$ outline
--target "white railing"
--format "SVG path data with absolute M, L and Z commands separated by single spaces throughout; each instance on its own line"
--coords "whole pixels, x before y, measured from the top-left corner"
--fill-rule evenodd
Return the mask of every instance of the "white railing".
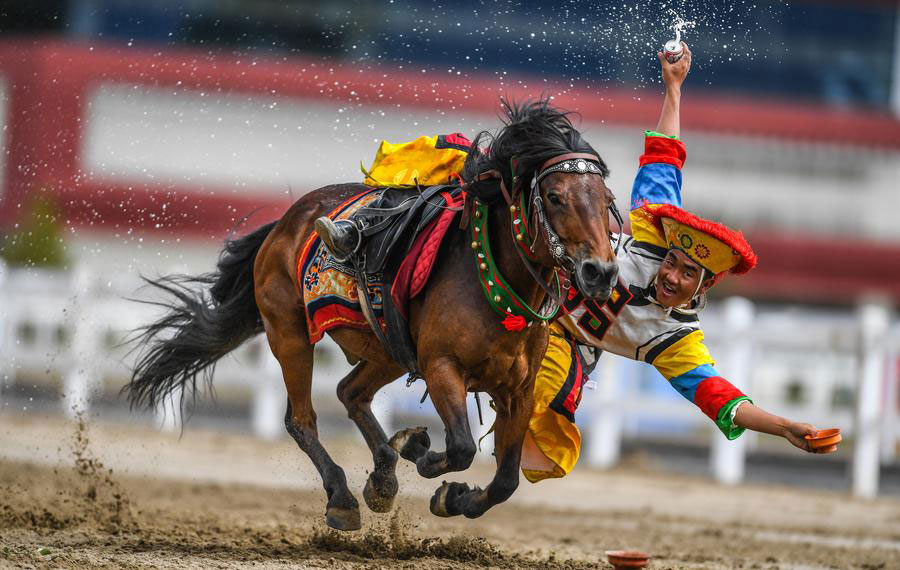
M 0 393 L 18 378 L 41 377 L 62 386 L 61 410 L 69 416 L 86 410 L 94 394 L 106 387 L 120 388 L 128 379 L 134 362 L 133 345 L 123 343 L 136 329 L 149 323 L 160 314 L 160 308 L 136 302 L 125 297 L 146 297 L 147 292 L 138 291 L 140 283 L 137 279 L 102 283 L 89 273 L 77 271 L 70 273 L 30 270 L 0 270 Z M 277 437 L 284 432 L 283 419 L 286 399 L 278 365 L 267 346 L 264 336 L 257 336 L 217 364 L 215 385 L 222 388 L 235 387 L 249 391 L 251 396 L 251 423 L 256 434 L 266 438 Z M 163 429 L 178 429 L 181 424 L 180 390 L 156 410 L 157 421 Z M 317 374 L 328 375 L 332 367 L 326 367 Z
M 900 435 L 898 362 L 900 358 L 900 324 L 890 328 L 890 309 L 877 303 L 863 303 L 856 312 L 757 309 L 746 299 L 733 298 L 708 309 L 703 321 L 707 339 L 721 373 L 769 411 L 824 427 L 839 427 L 853 443 L 853 493 L 870 497 L 877 491 L 878 464 L 895 462 Z M 20 378 L 41 376 L 62 386 L 61 409 L 68 414 L 88 408 L 93 395 L 104 386 L 121 387 L 129 376 L 134 357 L 120 343 L 131 331 L 152 321 L 161 309 L 126 299 L 148 294 L 137 291 L 137 279 L 103 283 L 87 272 L 56 273 L 31 270 L 7 270 L 0 266 L 0 400 L 5 386 Z M 648 366 L 605 354 L 593 376 L 597 389 L 587 391 L 577 414 L 588 442 L 582 456 L 586 462 L 603 468 L 617 463 L 622 439 L 633 433 L 636 423 L 648 419 L 668 421 L 691 430 L 705 429 L 711 431 L 710 470 L 718 480 L 729 485 L 742 481 L 747 448 L 755 445 L 754 433 L 729 443 L 699 411 L 666 386 L 659 391 L 640 388 L 634 378 L 647 375 Z M 279 367 L 261 334 L 221 361 L 216 370 L 215 386 L 237 388 L 249 392 L 251 425 L 256 435 L 266 438 L 282 437 L 285 395 Z M 388 429 L 394 415 L 434 414 L 431 404 L 417 403 L 424 387 L 420 381 L 411 391 L 398 382 L 377 397 L 373 407 Z M 328 340 L 316 348 L 329 358 L 317 359 L 313 390 L 333 396 L 336 383 L 349 369 L 337 348 Z M 174 430 L 181 426 L 180 407 L 170 401 L 156 413 L 159 426 Z M 486 396 L 481 400 L 485 426 L 474 431 L 483 434 L 494 420 Z M 489 456 L 493 438 L 485 438 L 482 451 Z M 794 401 L 786 396 L 792 390 L 807 395 Z M 470 398 L 470 417 L 477 422 L 474 400 Z M 666 385 L 660 376 L 656 384 Z

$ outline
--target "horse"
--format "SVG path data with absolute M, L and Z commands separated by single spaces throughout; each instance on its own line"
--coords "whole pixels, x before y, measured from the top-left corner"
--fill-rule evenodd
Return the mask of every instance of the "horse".
M 362 493 L 368 507 L 374 512 L 388 512 L 399 489 L 395 469 L 399 457 L 415 463 L 418 473 L 428 479 L 469 468 L 477 452 L 466 409 L 467 392 L 487 392 L 495 408 L 495 475 L 485 489 L 446 481 L 432 495 L 429 508 L 434 515 L 477 517 L 511 497 L 518 485 L 522 446 L 533 405 L 534 380 L 548 343 L 547 315 L 539 313 L 542 306 L 557 306 L 570 278 L 584 295 L 602 302 L 608 298 L 618 276 L 611 240 L 610 212 L 621 222 L 605 180 L 609 173 L 606 164 L 572 124 L 568 113 L 553 107 L 546 98 L 519 104 L 502 101 L 502 126 L 497 133 L 479 132 L 469 149 L 460 179 L 466 203 L 462 223 L 469 231 L 450 231 L 441 244 L 435 267 L 422 293 L 409 303 L 409 329 L 427 390 L 445 428 L 445 451 L 433 451 L 425 428 L 403 429 L 389 439 L 369 407 L 376 392 L 405 373 L 390 357 L 371 330 L 343 327 L 327 331 L 355 367 L 337 385 L 337 395 L 371 451 L 374 465 Z M 216 361 L 251 337 L 264 332 L 281 369 L 287 392 L 286 430 L 316 466 L 327 494 L 326 525 L 339 530 L 361 529 L 359 503 L 347 485 L 345 474 L 320 442 L 311 397 L 314 346 L 310 341 L 295 270 L 300 248 L 313 230 L 314 220 L 370 187 L 351 182 L 323 187 L 300 197 L 282 217 L 240 238 L 227 240 L 215 271 L 201 276 L 170 276 L 146 281 L 175 298 L 162 303 L 169 311 L 139 334 L 143 349 L 126 386 L 132 406 L 155 405 L 178 388 L 189 388 L 195 398 L 198 392 L 197 377 L 201 372 L 209 390 Z M 496 268 L 508 287 L 532 310 L 529 321 L 506 327 L 493 308 L 478 274 L 485 269 L 472 228 L 478 222 L 493 239 L 489 244 Z M 566 276 L 556 290 L 545 282 L 561 273 Z

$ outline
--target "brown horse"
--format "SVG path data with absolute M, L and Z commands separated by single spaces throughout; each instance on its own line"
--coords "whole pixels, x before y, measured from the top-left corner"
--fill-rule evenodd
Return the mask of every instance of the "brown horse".
M 427 389 L 446 430 L 446 451 L 432 451 L 424 428 L 403 430 L 389 440 L 369 407 L 377 391 L 405 373 L 392 360 L 372 332 L 347 327 L 328 331 L 356 367 L 338 384 L 337 394 L 373 452 L 374 466 L 363 492 L 367 505 L 375 512 L 387 512 L 399 488 L 394 469 L 399 456 L 415 463 L 421 476 L 431 478 L 468 468 L 477 452 L 467 416 L 466 392 L 487 392 L 496 406 L 495 477 L 485 489 L 445 481 L 431 499 L 431 511 L 438 516 L 478 516 L 510 497 L 518 486 L 521 449 L 532 410 L 534 381 L 547 345 L 546 321 L 539 318 L 520 330 L 507 330 L 484 294 L 470 234 L 460 231 L 446 236 L 428 285 L 410 305 L 410 332 Z M 177 387 L 189 384 L 196 394 L 196 376 L 203 371 L 209 384 L 214 362 L 252 336 L 265 330 L 271 349 L 281 366 L 288 397 L 286 429 L 319 470 L 327 496 L 326 523 L 342 531 L 360 529 L 359 504 L 349 489 L 343 472 L 320 443 L 311 398 L 313 355 L 295 269 L 301 247 L 313 229 L 313 221 L 369 187 L 358 184 L 342 184 L 321 188 L 304 195 L 279 219 L 242 238 L 227 242 L 216 272 L 200 277 L 169 277 L 150 282 L 176 296 L 167 316 L 143 330 L 145 348 L 127 388 L 133 405 L 154 404 Z M 605 185 L 606 165 L 569 121 L 567 115 L 540 101 L 519 106 L 505 104 L 506 124 L 495 136 L 481 132 L 471 146 L 462 177 L 467 200 L 476 206 L 470 224 L 485 216 L 496 268 L 519 297 L 537 311 L 548 296 L 533 275 L 546 279 L 562 266 L 584 294 L 597 299 L 608 298 L 618 272 L 609 236 L 608 212 L 612 207 L 612 194 Z M 518 249 L 512 203 L 525 204 L 532 214 L 534 272 L 530 271 Z M 198 283 L 208 288 L 209 296 L 190 287 Z M 514 202 L 521 192 L 532 193 L 527 201 Z

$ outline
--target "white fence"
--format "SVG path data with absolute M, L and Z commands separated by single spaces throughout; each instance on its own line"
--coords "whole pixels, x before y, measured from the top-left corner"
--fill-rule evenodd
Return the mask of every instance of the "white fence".
M 101 281 L 87 272 L 66 273 L 31 270 L 8 271 L 5 275 L 0 269 L 0 397 L 5 384 L 9 385 L 17 378 L 43 377 L 62 386 L 61 410 L 70 415 L 86 409 L 92 396 L 104 388 L 120 388 L 128 378 L 135 355 L 131 353 L 132 346 L 124 342 L 136 329 L 149 323 L 159 314 L 160 308 L 130 300 L 124 296 L 147 296 L 138 290 L 140 283 L 135 277 L 117 281 Z M 284 391 L 277 365 L 261 336 L 237 349 L 233 356 L 222 360 L 217 368 L 216 385 L 241 387 L 252 393 L 253 424 L 255 433 L 265 437 L 275 437 L 283 432 Z M 181 408 L 170 402 L 156 412 L 161 427 L 172 429 L 179 425 Z M 102 386 L 106 381 L 113 386 Z
M 747 300 L 734 298 L 708 308 L 703 318 L 707 339 L 722 374 L 771 412 L 824 427 L 839 427 L 853 444 L 852 485 L 857 496 L 874 496 L 877 491 L 879 464 L 896 462 L 900 433 L 897 368 L 900 360 L 900 324 L 891 325 L 890 309 L 877 303 L 864 303 L 854 312 L 755 307 Z M 62 387 L 61 409 L 68 414 L 87 407 L 93 395 L 103 388 L 120 387 L 128 377 L 133 357 L 121 343 L 129 332 L 152 321 L 160 309 L 124 298 L 140 295 L 136 278 L 105 282 L 85 272 L 58 273 L 29 270 L 7 271 L 0 267 L 0 403 L 4 387 L 22 378 L 37 376 Z M 747 447 L 756 445 L 756 437 L 749 433 L 730 443 L 722 437 L 705 416 L 667 387 L 652 389 L 666 383 L 645 365 L 604 354 L 593 377 L 597 389 L 585 393 L 578 416 L 588 442 L 582 458 L 602 468 L 616 463 L 623 437 L 636 433 L 642 421 L 668 422 L 682 430 L 708 430 L 711 434 L 710 470 L 720 482 L 732 484 L 742 480 Z M 241 347 L 217 366 L 215 387 L 245 390 L 251 399 L 251 424 L 257 436 L 271 438 L 282 436 L 285 393 L 277 364 L 261 335 Z M 434 412 L 429 403 L 418 404 L 422 389 L 406 390 L 400 381 L 387 389 L 390 395 L 376 400 L 376 413 L 388 424 L 397 413 L 407 416 Z M 321 343 L 328 358 L 317 360 L 314 390 L 334 393 L 334 386 L 347 369 L 338 350 L 328 343 Z M 180 425 L 179 407 L 170 404 L 156 412 L 159 425 L 170 430 Z M 489 407 L 483 401 L 484 432 L 494 419 Z M 489 436 L 482 447 L 488 455 L 493 445 Z M 473 403 L 470 415 L 478 418 Z

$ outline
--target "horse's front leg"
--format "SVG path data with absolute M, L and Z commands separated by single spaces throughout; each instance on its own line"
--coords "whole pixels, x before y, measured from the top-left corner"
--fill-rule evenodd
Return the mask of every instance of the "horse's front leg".
M 391 439 L 403 458 L 416 462 L 418 473 L 427 478 L 433 478 L 451 471 L 462 471 L 470 466 L 475 456 L 477 448 L 470 429 L 466 401 L 467 394 L 464 375 L 462 369 L 455 359 L 441 357 L 431 362 L 426 366 L 425 378 L 429 394 L 439 415 L 444 423 L 446 435 L 446 452 L 428 451 L 429 440 L 422 429 L 412 430 L 404 430 Z
M 506 404 L 495 398 L 495 402 L 498 406 L 495 427 L 495 454 L 497 462 L 497 470 L 493 479 L 486 489 L 470 489 L 466 483 L 444 483 L 433 495 L 430 505 L 433 514 L 444 517 L 462 514 L 469 518 L 479 517 L 492 507 L 507 500 L 518 488 L 522 447 L 532 410 L 533 402 L 533 390 L 511 396 Z

